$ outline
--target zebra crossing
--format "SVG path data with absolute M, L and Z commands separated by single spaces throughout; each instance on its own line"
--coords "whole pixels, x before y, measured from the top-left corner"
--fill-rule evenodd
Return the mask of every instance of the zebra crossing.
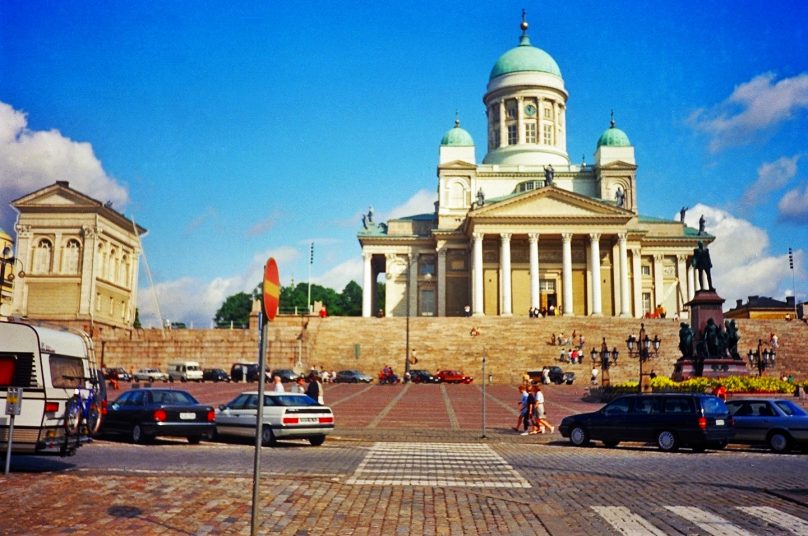
M 752 532 L 739 526 L 725 517 L 697 507 L 685 506 L 666 506 L 665 509 L 686 520 L 697 527 L 706 534 L 713 536 L 756 536 L 760 532 Z M 650 521 L 623 506 L 591 506 L 593 510 L 619 533 L 626 536 L 667 536 L 668 533 L 655 525 Z M 808 521 L 771 507 L 735 507 L 729 509 L 728 513 L 736 511 L 755 518 L 760 521 L 783 532 L 801 536 L 808 536 Z

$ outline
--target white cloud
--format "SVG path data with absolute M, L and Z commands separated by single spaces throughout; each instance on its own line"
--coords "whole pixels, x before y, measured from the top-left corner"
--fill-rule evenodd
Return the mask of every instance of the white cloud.
M 760 131 L 773 128 L 792 117 L 796 113 L 808 107 L 808 73 L 776 81 L 774 73 L 764 73 L 736 87 L 731 95 L 725 101 L 710 108 L 696 110 L 690 117 L 688 121 L 693 128 L 710 136 L 709 148 L 713 153 L 727 147 L 741 145 L 751 142 Z
M 808 182 L 805 182 L 802 186 L 786 192 L 778 203 L 778 208 L 781 220 L 801 224 L 808 224 Z
M 363 260 L 357 256 L 357 258 L 353 258 L 336 265 L 324 274 L 316 279 L 317 283 L 323 286 L 334 289 L 338 293 L 342 291 L 347 284 L 351 281 L 355 281 L 362 287 L 363 275 Z
M 421 189 L 412 196 L 403 204 L 393 208 L 387 216 L 387 219 L 393 219 L 401 217 L 427 213 L 434 213 L 435 209 L 434 203 L 437 201 L 437 193 L 433 190 Z
M 743 208 L 750 208 L 763 203 L 771 192 L 780 188 L 788 184 L 797 174 L 797 162 L 799 159 L 799 154 L 792 157 L 782 157 L 773 162 L 767 162 L 762 164 L 757 171 L 757 177 L 754 183 L 749 186 L 744 193 L 741 200 L 741 204 Z
M 73 188 L 102 202 L 112 201 L 117 210 L 128 202 L 128 191 L 113 178 L 107 175 L 96 156 L 90 143 L 74 141 L 62 135 L 58 130 L 40 131 L 28 130 L 26 114 L 0 101 L 0 223 L 8 226 L 12 223 L 13 213 L 7 204 L 14 199 L 60 180 L 68 180 Z
M 195 327 L 210 327 L 215 314 L 226 298 L 240 292 L 250 292 L 263 280 L 263 267 L 269 257 L 273 257 L 280 266 L 290 264 L 301 254 L 296 248 L 282 247 L 256 254 L 252 259 L 248 267 L 243 273 L 225 277 L 219 277 L 207 282 L 198 278 L 185 277 L 156 284 L 153 291 L 150 287 L 140 287 L 138 297 L 138 305 L 141 322 L 144 327 L 158 327 L 160 323 L 155 300 L 155 293 L 162 318 L 174 322 L 182 322 Z
M 769 238 L 766 231 L 745 220 L 736 217 L 721 209 L 699 204 L 689 211 L 686 217 L 686 224 L 697 229 L 699 216 L 703 214 L 706 222 L 705 230 L 716 237 L 714 242 L 709 246 L 713 267 L 711 272 L 714 285 L 720 295 L 728 301 L 727 305 L 734 306 L 735 299 L 745 299 L 750 295 L 762 295 L 783 299 L 791 275 L 786 254 L 779 256 L 772 256 L 769 251 Z M 803 258 L 802 250 L 795 253 L 795 268 L 801 273 L 799 259 Z

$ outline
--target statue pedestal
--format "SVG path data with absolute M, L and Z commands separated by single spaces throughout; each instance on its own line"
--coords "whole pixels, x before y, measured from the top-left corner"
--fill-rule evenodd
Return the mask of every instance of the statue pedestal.
M 729 376 L 744 376 L 750 373 L 744 361 L 732 359 L 708 359 L 704 360 L 703 370 L 700 376 L 708 378 L 717 378 Z M 671 378 L 675 381 L 683 381 L 695 377 L 699 377 L 695 361 L 687 358 L 679 358 L 674 366 L 674 372 Z
M 700 342 L 709 319 L 712 318 L 715 324 L 720 327 L 724 325 L 724 320 L 722 306 L 725 300 L 718 295 L 714 290 L 701 290 L 696 292 L 693 300 L 684 304 L 690 308 L 690 313 L 691 327 L 696 335 L 696 343 Z

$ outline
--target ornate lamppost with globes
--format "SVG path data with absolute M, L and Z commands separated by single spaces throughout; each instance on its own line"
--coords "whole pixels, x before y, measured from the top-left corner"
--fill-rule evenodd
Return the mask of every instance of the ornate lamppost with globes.
M 11 282 L 14 280 L 15 276 L 13 272 L 15 263 L 20 262 L 17 258 L 13 256 L 13 251 L 10 246 L 6 245 L 3 249 L 0 255 L 0 311 L 2 311 L 3 299 L 3 291 L 6 284 L 6 281 Z M 11 266 L 8 276 L 6 268 L 7 264 Z M 20 277 L 24 277 L 25 273 L 22 271 L 19 272 Z
M 590 353 L 593 367 L 600 366 L 601 370 L 601 387 L 607 387 L 610 385 L 609 372 L 608 373 L 610 367 L 617 364 L 619 355 L 617 348 L 613 348 L 610 352 L 604 336 L 600 351 L 598 351 L 593 347 Z
M 776 351 L 767 347 L 763 348 L 762 340 L 760 338 L 756 352 L 749 348 L 748 357 L 750 365 L 758 370 L 758 375 L 762 376 L 767 367 L 775 365 L 776 355 Z
M 652 390 L 649 374 L 645 373 L 644 366 L 647 361 L 652 358 L 657 357 L 659 349 L 661 345 L 661 340 L 656 334 L 652 340 L 645 331 L 644 325 L 642 323 L 638 338 L 631 335 L 627 337 L 626 342 L 630 357 L 637 357 L 639 361 L 639 392 L 644 393 L 651 392 Z

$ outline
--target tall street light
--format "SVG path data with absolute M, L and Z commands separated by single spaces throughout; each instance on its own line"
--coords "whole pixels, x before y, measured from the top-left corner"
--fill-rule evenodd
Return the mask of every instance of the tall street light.
M 2 256 L 0 256 L 0 310 L 2 309 L 3 297 L 3 290 L 7 281 L 12 282 L 14 278 L 13 269 L 14 271 L 14 264 L 19 260 L 13 256 L 13 252 L 10 246 L 6 245 L 2 251 Z M 6 276 L 6 265 L 12 265 L 8 276 Z M 24 276 L 24 272 L 20 272 L 20 276 Z
M 604 336 L 600 352 L 599 352 L 593 347 L 590 353 L 593 367 L 600 366 L 601 370 L 601 387 L 609 387 L 610 383 L 609 372 L 608 372 L 611 365 L 617 365 L 619 353 L 616 347 L 610 352 Z
M 640 376 L 639 387 L 639 393 L 647 393 L 652 391 L 650 376 L 645 372 L 644 368 L 645 363 L 652 358 L 657 357 L 661 342 L 661 340 L 656 334 L 652 340 L 645 332 L 644 324 L 641 324 L 639 335 L 636 339 L 633 335 L 629 335 L 626 342 L 630 357 L 637 357 L 639 361 L 639 372 Z
M 758 370 L 758 375 L 762 376 L 764 371 L 769 367 L 774 365 L 776 360 L 776 353 L 775 349 L 763 348 L 762 338 L 759 341 L 756 351 L 749 349 L 748 356 L 750 365 Z

